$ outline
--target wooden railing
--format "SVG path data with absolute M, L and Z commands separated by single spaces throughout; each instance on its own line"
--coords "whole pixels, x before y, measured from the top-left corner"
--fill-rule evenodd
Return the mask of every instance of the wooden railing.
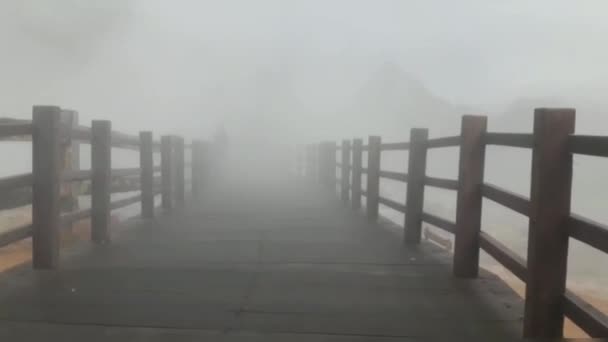
M 0 234 L 0 248 L 32 236 L 32 262 L 35 269 L 50 269 L 58 267 L 60 250 L 59 241 L 60 231 L 76 222 L 91 218 L 91 240 L 96 243 L 107 243 L 110 239 L 110 211 L 141 202 L 141 218 L 152 219 L 155 215 L 154 197 L 161 193 L 162 207 L 169 212 L 184 204 L 186 196 L 185 168 L 188 164 L 185 160 L 185 150 L 191 150 L 192 162 L 191 192 L 197 197 L 201 190 L 205 150 L 203 142 L 197 140 L 186 146 L 183 138 L 176 136 L 162 136 L 160 143 L 154 141 L 152 132 L 142 131 L 137 137 L 113 131 L 111 121 L 94 120 L 90 128 L 68 124 L 62 118 L 62 109 L 54 106 L 34 106 L 32 121 L 17 120 L 9 123 L 0 124 L 0 139 L 32 140 L 32 173 L 0 178 L 0 195 L 9 197 L 15 189 L 31 188 L 32 223 Z M 90 181 L 91 208 L 69 212 L 62 209 L 60 188 L 64 183 Z M 80 170 L 79 165 L 69 170 L 64 164 L 66 151 L 75 144 L 91 144 L 91 170 Z M 112 148 L 127 149 L 139 152 L 139 168 L 112 168 Z M 111 201 L 112 192 L 140 191 L 135 195 L 118 200 Z M 154 166 L 154 153 L 161 152 L 161 165 Z M 129 179 L 130 186 L 116 186 L 116 180 Z M 9 208 L 26 204 L 22 201 Z M 154 176 L 160 172 L 161 176 Z
M 344 140 L 341 145 L 325 142 L 307 149 L 307 164 L 304 172 L 329 187 L 340 184 L 342 200 L 346 203 L 350 200 L 353 208 L 358 210 L 361 206 L 361 197 L 366 195 L 366 209 L 368 220 L 375 221 L 378 217 L 378 208 L 381 204 L 405 214 L 404 239 L 406 244 L 420 244 L 423 221 L 454 235 L 453 275 L 457 277 L 476 278 L 479 272 L 479 252 L 484 250 L 517 277 L 526 283 L 524 326 L 524 337 L 558 338 L 563 336 L 564 316 L 569 318 L 592 337 L 608 337 L 608 316 L 566 289 L 568 249 L 569 238 L 576 239 L 608 254 L 608 226 L 571 214 L 572 154 L 608 157 L 608 137 L 574 135 L 575 113 L 574 109 L 535 109 L 533 134 L 495 133 L 487 131 L 487 118 L 483 116 L 463 116 L 460 136 L 429 139 L 427 129 L 411 129 L 410 142 L 382 143 L 380 137 L 370 135 L 368 144 L 363 146 L 362 139 Z M 486 145 L 495 145 L 532 150 L 532 177 L 530 199 L 484 182 Z M 529 232 L 527 259 L 523 259 L 503 244 L 481 230 L 482 198 L 487 198 L 529 218 Z M 459 147 L 460 155 L 458 180 L 426 177 L 426 161 L 429 148 Z M 425 212 L 423 207 L 425 186 L 457 191 L 456 222 Z M 380 169 L 381 151 L 409 151 L 408 173 L 390 172 Z M 408 183 L 405 204 L 381 197 L 379 191 L 380 177 Z M 362 151 L 368 151 L 367 169 L 362 167 Z M 364 192 L 361 188 L 361 174 L 367 174 L 367 186 Z M 336 151 L 342 151 L 341 163 L 336 163 Z M 341 180 L 336 179 L 336 167 L 341 168 Z

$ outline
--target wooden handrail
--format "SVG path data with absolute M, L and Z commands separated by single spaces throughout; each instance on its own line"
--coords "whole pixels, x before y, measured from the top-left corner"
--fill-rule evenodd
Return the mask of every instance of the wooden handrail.
M 397 142 L 395 143 L 382 143 L 381 146 L 381 150 L 384 151 L 405 151 L 409 150 L 410 146 L 410 142 Z
M 408 175 L 405 173 L 396 172 L 390 171 L 382 171 L 382 169 L 379 173 L 380 177 L 383 178 L 399 181 L 403 182 L 407 182 L 408 180 Z
M 485 183 L 482 186 L 482 194 L 484 197 L 489 199 L 508 208 L 525 216 L 530 216 L 530 200 L 524 197 L 491 184 Z
M 32 185 L 33 180 L 32 173 L 27 173 L 29 174 L 24 174 L 11 176 L 2 178 L 0 178 L 0 192 L 4 192 L 15 189 L 19 188 L 28 187 Z
M 524 148 L 532 148 L 534 143 L 534 137 L 532 134 L 512 133 L 501 133 L 487 132 L 484 137 L 484 142 L 489 145 L 493 145 L 513 147 Z
M 141 200 L 141 195 L 138 194 L 127 198 L 111 202 L 110 204 L 110 208 L 111 210 L 115 210 L 138 202 Z
M 484 232 L 480 232 L 479 238 L 480 240 L 480 247 L 521 280 L 526 283 L 527 277 L 526 261 L 497 240 Z
M 432 225 L 443 230 L 452 234 L 455 234 L 456 230 L 456 226 L 455 223 L 448 220 L 432 214 L 423 211 L 422 216 L 422 221 Z
M 566 290 L 564 297 L 564 303 L 563 303 L 565 315 L 591 336 L 604 337 L 608 336 L 608 315 L 596 309 L 592 305 L 569 290 Z
M 384 205 L 399 212 L 404 213 L 406 212 L 406 206 L 400 203 L 384 197 L 380 196 L 379 197 L 379 203 Z
M 0 248 L 14 243 L 30 237 L 32 236 L 32 225 L 28 224 L 2 233 L 0 233 Z
M 9 124 L 0 124 L 0 140 L 5 138 L 22 136 L 27 135 L 31 135 L 33 131 L 33 127 L 31 123 L 13 123 Z
M 461 141 L 461 137 L 459 136 L 447 136 L 449 137 L 444 137 L 431 139 L 427 140 L 426 145 L 428 149 L 438 148 L 453 147 L 459 146 Z
M 568 146 L 570 153 L 585 155 L 603 157 L 608 157 L 608 136 L 575 135 L 572 135 L 569 137 Z
M 449 190 L 458 190 L 458 181 L 456 180 L 446 179 L 426 176 L 424 182 L 426 186 L 434 187 Z
M 605 253 L 608 253 L 608 226 L 574 214 L 569 218 L 568 227 L 570 236 L 595 248 Z

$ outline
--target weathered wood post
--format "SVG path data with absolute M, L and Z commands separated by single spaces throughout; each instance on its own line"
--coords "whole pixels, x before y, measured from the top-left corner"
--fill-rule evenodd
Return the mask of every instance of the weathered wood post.
M 326 172 L 327 168 L 327 164 L 326 143 L 322 142 L 317 145 L 316 150 L 316 157 L 317 175 L 317 179 L 320 184 L 325 185 L 327 181 L 327 176 Z
M 568 247 L 569 238 L 567 228 L 568 219 L 570 215 L 572 175 L 572 157 L 568 149 L 568 137 L 575 132 L 575 109 L 549 109 L 535 109 L 534 122 L 534 144 L 532 160 L 532 172 L 530 216 L 528 245 L 526 295 L 524 319 L 524 338 L 561 338 L 563 334 L 564 317 L 563 300 L 566 284 Z
M 110 234 L 109 230 L 110 220 L 111 173 L 111 149 L 112 145 L 111 130 L 111 122 L 106 120 L 93 120 L 91 128 L 91 158 L 92 176 L 91 213 L 91 238 L 94 243 L 107 243 L 110 239 Z
M 191 174 L 192 182 L 192 194 L 195 199 L 200 200 L 202 193 L 203 184 L 204 152 L 204 142 L 197 140 L 192 143 L 192 176 Z
M 149 131 L 144 131 L 139 133 L 140 141 L 140 164 L 141 172 L 140 176 L 141 194 L 141 213 L 143 218 L 149 219 L 154 217 L 154 179 L 153 134 Z
M 65 171 L 80 171 L 80 141 L 71 138 L 71 134 L 66 134 L 66 141 L 62 141 L 62 152 L 64 164 L 62 170 Z M 80 182 L 74 181 L 72 182 L 65 182 L 60 186 L 61 208 L 71 212 L 79 211 L 79 204 L 78 199 L 80 192 Z M 77 111 L 66 109 L 62 109 L 62 125 L 68 129 L 77 128 L 79 125 L 79 117 Z M 63 228 L 72 232 L 73 223 L 65 223 L 69 226 Z
M 52 106 L 33 106 L 33 145 L 33 170 L 32 203 L 33 244 L 32 255 L 34 269 L 52 269 L 57 267 L 59 263 L 60 233 L 60 191 L 62 159 L 61 150 L 62 131 L 61 126 L 61 108 Z
M 174 136 L 175 161 L 176 179 L 175 183 L 176 189 L 176 204 L 182 208 L 185 204 L 185 191 L 186 193 L 185 184 L 185 147 L 184 138 L 179 136 Z
M 421 240 L 422 218 L 424 199 L 424 181 L 426 170 L 428 129 L 412 128 L 410 134 L 410 148 L 408 166 L 408 176 L 405 223 L 405 231 L 404 235 L 406 244 L 419 244 Z
M 337 144 L 334 140 L 326 144 L 327 163 L 326 167 L 327 167 L 326 171 L 327 175 L 327 185 L 329 189 L 331 189 L 332 193 L 335 194 L 337 185 L 337 175 L 336 177 L 337 162 L 336 158 Z
M 481 229 L 482 207 L 482 199 L 481 186 L 484 180 L 485 147 L 484 136 L 487 130 L 487 117 L 466 115 L 462 117 L 459 168 L 459 182 L 457 200 L 455 243 L 453 269 L 453 273 L 456 277 L 473 278 L 478 277 L 479 267 L 479 236 Z
M 376 221 L 379 216 L 379 191 L 380 175 L 379 177 L 381 158 L 381 137 L 377 136 L 370 136 L 368 142 L 367 188 L 367 200 L 366 204 L 367 216 L 369 221 Z
M 172 140 L 171 136 L 162 136 L 161 139 L 161 203 L 164 210 L 171 211 L 174 209 L 173 194 L 173 157 Z
M 349 199 L 350 178 L 351 170 L 351 159 L 350 161 L 351 153 L 351 146 L 349 140 L 342 140 L 342 153 L 341 162 L 342 166 L 341 173 L 341 198 L 344 203 L 348 205 Z
M 352 165 L 352 175 L 351 198 L 351 205 L 354 210 L 359 210 L 361 207 L 361 184 L 362 162 L 362 147 L 363 143 L 362 139 L 353 139 Z

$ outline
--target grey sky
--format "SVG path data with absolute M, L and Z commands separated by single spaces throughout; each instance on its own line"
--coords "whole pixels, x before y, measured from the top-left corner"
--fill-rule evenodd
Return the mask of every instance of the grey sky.
M 109 0 L 102 2 L 86 2 L 75 0 L 0 0 L 0 27 L 4 50 L 0 58 L 0 91 L 6 95 L 0 113 L 26 115 L 32 103 L 50 103 L 77 108 L 87 120 L 94 117 L 117 119 L 129 130 L 137 130 L 143 120 L 161 130 L 177 130 L 189 135 L 208 134 L 222 121 L 276 126 L 320 123 L 324 116 L 347 109 L 360 87 L 385 63 L 396 64 L 436 95 L 454 103 L 471 106 L 485 112 L 496 113 L 521 97 L 566 97 L 574 103 L 602 97 L 608 88 L 608 48 L 605 43 L 608 32 L 608 4 L 604 1 L 508 1 L 300 0 L 212 1 L 190 0 Z M 164 120 L 171 113 L 172 122 Z

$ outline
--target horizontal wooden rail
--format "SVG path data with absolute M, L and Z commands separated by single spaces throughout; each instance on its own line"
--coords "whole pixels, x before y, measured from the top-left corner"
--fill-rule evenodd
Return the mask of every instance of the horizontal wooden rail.
M 71 225 L 72 223 L 80 221 L 91 217 L 91 210 L 89 207 L 88 209 L 84 209 L 62 215 L 61 218 L 62 225 L 67 226 Z
M 28 135 L 32 135 L 33 129 L 33 125 L 30 123 L 13 123 L 9 124 L 0 124 L 0 139 L 4 138 L 21 136 Z
M 513 147 L 524 148 L 532 148 L 534 143 L 534 137 L 532 134 L 518 133 L 496 133 L 490 132 L 485 134 L 484 138 L 484 142 L 489 145 L 493 145 Z
M 162 171 L 162 167 L 160 166 L 155 166 L 153 169 L 153 170 L 155 173 L 160 172 Z
M 461 137 L 459 136 L 447 136 L 449 137 L 445 137 L 430 139 L 426 141 L 426 147 L 430 149 L 435 148 L 439 148 L 452 147 L 459 146 L 461 141 Z
M 408 175 L 405 173 L 396 172 L 388 171 L 381 171 L 383 170 L 379 171 L 379 176 L 382 178 L 390 179 L 403 182 L 407 182 L 408 180 Z
M 458 190 L 459 185 L 457 180 L 446 179 L 440 178 L 430 177 L 426 176 L 424 180 L 424 184 L 427 186 L 433 187 L 450 190 Z
M 406 208 L 406 206 L 400 203 L 381 196 L 379 196 L 378 202 L 390 208 L 405 214 Z
M 111 202 L 110 205 L 110 209 L 113 210 L 119 209 L 138 202 L 141 200 L 141 195 L 137 195 L 133 196 L 123 199 Z
M 527 277 L 527 272 L 526 261 L 503 244 L 486 233 L 481 231 L 479 235 L 480 246 L 481 248 L 522 281 L 526 283 Z
M 90 180 L 92 176 L 92 171 L 90 170 L 80 170 L 78 171 L 69 171 L 64 173 L 62 177 L 63 181 L 69 182 L 80 181 Z
M 608 226 L 577 215 L 572 215 L 569 220 L 568 225 L 570 236 L 595 248 L 608 254 Z
M 409 149 L 410 147 L 410 143 L 408 142 L 398 142 L 396 143 L 385 143 L 381 144 L 381 151 L 405 151 Z
M 112 146 L 115 147 L 119 147 L 119 148 L 127 146 L 135 147 L 139 148 L 140 140 L 138 136 L 131 136 L 127 134 L 122 133 L 113 131 L 112 134 Z
M 445 231 L 454 234 L 456 230 L 455 223 L 448 220 L 432 214 L 423 211 L 422 216 L 422 221 L 432 225 Z
M 23 226 L 1 233 L 0 234 L 0 248 L 8 245 L 22 240 L 28 238 L 32 236 L 32 224 L 27 225 Z
M 567 289 L 564 298 L 564 314 L 578 326 L 582 328 L 588 335 L 595 337 L 604 337 L 608 336 L 608 316 L 602 312 L 596 309 L 590 304 Z
M 72 139 L 75 140 L 79 141 L 90 142 L 91 138 L 91 129 L 87 127 L 85 127 L 79 126 L 81 127 L 77 127 L 71 128 L 70 133 Z
M 494 185 L 484 183 L 482 186 L 482 194 L 485 198 L 489 199 L 506 207 L 525 216 L 529 216 L 530 212 L 530 201 L 525 197 L 511 192 Z
M 604 157 L 608 157 L 608 136 L 600 136 L 578 135 L 571 135 L 568 142 L 569 146 L 569 150 L 571 153 L 584 155 Z
M 125 168 L 123 169 L 112 169 L 111 173 L 113 178 L 114 177 L 122 177 L 135 176 L 139 176 L 141 172 L 141 168 Z
M 31 173 L 27 174 L 16 175 L 2 178 L 0 178 L 0 192 L 3 192 L 19 188 L 28 187 L 32 185 L 33 178 Z

